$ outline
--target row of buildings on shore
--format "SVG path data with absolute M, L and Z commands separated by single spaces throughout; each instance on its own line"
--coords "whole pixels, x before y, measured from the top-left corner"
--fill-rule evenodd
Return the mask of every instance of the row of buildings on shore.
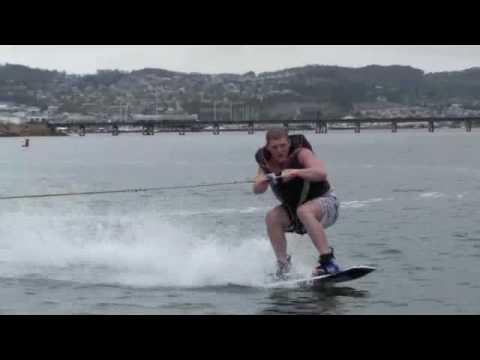
M 43 123 L 51 121 L 84 122 L 90 122 L 110 120 L 112 122 L 137 120 L 138 121 L 165 119 L 172 120 L 189 120 L 194 121 L 198 120 L 198 115 L 194 114 L 189 114 L 172 111 L 168 111 L 161 114 L 152 115 L 121 113 L 111 115 L 103 114 L 95 114 L 61 113 L 58 112 L 58 107 L 50 106 L 47 110 L 43 111 L 38 107 L 21 105 L 9 103 L 0 102 L 0 122 L 5 123 L 19 124 L 30 123 Z
M 466 109 L 460 104 L 451 104 L 447 106 L 440 107 L 436 106 L 410 106 L 384 101 L 373 102 L 357 103 L 353 105 L 353 111 L 351 116 L 361 118 L 428 118 L 461 117 L 476 117 L 480 116 L 480 110 Z
M 226 121 L 233 120 L 253 120 L 258 121 L 262 120 L 257 107 L 246 104 L 240 104 L 225 106 L 213 104 L 209 107 L 200 108 L 199 114 L 191 114 L 170 109 L 161 113 L 152 115 L 136 114 L 125 111 L 112 114 L 94 114 L 60 113 L 57 106 L 50 106 L 44 111 L 37 107 L 4 102 L 0 102 L 0 122 L 17 124 L 30 123 L 42 123 L 52 121 L 73 122 L 83 122 L 108 121 L 115 122 L 130 121 L 167 120 L 181 120 L 185 121 L 210 120 Z M 382 101 L 366 103 L 358 103 L 353 105 L 353 110 L 349 114 L 339 117 L 344 119 L 369 118 L 422 118 L 465 117 L 480 117 L 480 110 L 465 109 L 459 104 L 453 104 L 447 107 L 439 108 L 420 106 L 410 106 Z M 291 118 L 295 120 L 315 120 L 322 116 L 321 106 L 311 106 L 303 107 L 299 106 Z
M 40 108 L 32 106 L 19 105 L 14 103 L 0 102 L 0 122 L 7 123 L 20 124 L 28 122 L 41 122 L 49 118 L 49 112 L 42 112 Z

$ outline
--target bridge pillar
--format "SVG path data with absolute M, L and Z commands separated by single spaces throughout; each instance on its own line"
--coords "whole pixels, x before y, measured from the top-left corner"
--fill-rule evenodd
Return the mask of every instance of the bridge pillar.
M 432 120 L 431 119 L 428 123 L 428 131 L 433 133 L 435 129 L 434 121 Z
M 112 128 L 112 136 L 118 136 L 119 134 L 119 129 L 118 125 L 113 125 Z
M 143 128 L 143 130 L 142 134 L 147 136 L 152 135 L 154 135 L 154 125 L 144 125 Z
M 86 129 L 84 125 L 80 125 L 79 128 L 79 136 L 85 136 L 86 134 Z
M 51 125 L 48 125 L 49 131 L 50 129 L 50 134 L 53 135 L 55 135 L 56 131 L 56 127 Z
M 219 124 L 215 123 L 213 127 L 213 135 L 219 135 L 220 133 L 220 129 Z
M 465 123 L 466 130 L 467 132 L 471 132 L 472 130 L 472 120 L 470 119 L 468 120 L 466 120 Z
M 393 121 L 391 125 L 392 133 L 396 133 L 398 130 L 398 123 L 395 121 Z
M 322 134 L 327 134 L 328 132 L 328 123 L 325 121 L 317 120 L 315 123 L 315 133 L 317 134 L 321 133 Z
M 248 128 L 248 134 L 253 135 L 254 133 L 254 123 L 252 120 L 250 123 L 249 121 Z
M 356 122 L 355 124 L 355 128 L 354 132 L 356 133 L 360 133 L 360 122 Z

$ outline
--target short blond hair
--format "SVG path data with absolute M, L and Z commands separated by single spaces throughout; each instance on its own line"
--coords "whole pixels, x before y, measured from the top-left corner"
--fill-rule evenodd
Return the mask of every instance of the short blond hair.
M 288 133 L 288 129 L 286 128 L 275 128 L 268 130 L 266 134 L 266 140 L 267 146 L 271 140 L 276 140 L 286 137 L 284 138 L 288 138 L 289 134 Z

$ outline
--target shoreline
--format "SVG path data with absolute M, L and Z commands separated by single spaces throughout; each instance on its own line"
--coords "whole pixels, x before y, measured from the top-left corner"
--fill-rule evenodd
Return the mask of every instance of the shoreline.
M 13 137 L 46 136 L 68 136 L 68 134 L 61 133 L 57 132 L 52 133 L 52 131 L 44 124 L 18 124 L 4 123 L 0 123 L 0 137 Z

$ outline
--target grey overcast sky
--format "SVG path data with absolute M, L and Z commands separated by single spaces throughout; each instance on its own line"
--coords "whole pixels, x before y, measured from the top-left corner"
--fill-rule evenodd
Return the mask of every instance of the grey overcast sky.
M 98 69 L 116 69 L 128 71 L 149 67 L 186 72 L 219 73 L 244 73 L 248 71 L 262 72 L 312 64 L 357 67 L 374 64 L 383 65 L 409 65 L 430 72 L 461 70 L 468 68 L 480 66 L 480 45 L 0 45 L 0 64 L 10 63 L 45 69 L 64 71 L 77 74 L 95 73 Z

